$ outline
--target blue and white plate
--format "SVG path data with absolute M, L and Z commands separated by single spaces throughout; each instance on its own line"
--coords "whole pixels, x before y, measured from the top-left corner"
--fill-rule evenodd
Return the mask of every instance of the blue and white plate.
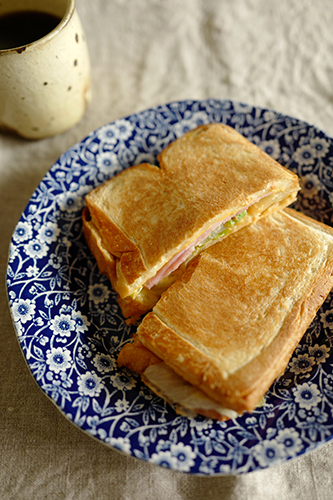
M 332 224 L 333 180 L 333 140 L 316 128 L 298 120 L 272 111 L 225 100 L 210 100 L 175 102 L 138 113 L 101 127 L 62 155 L 40 183 L 16 226 L 11 243 L 7 275 L 8 296 L 14 325 L 24 356 L 37 383 L 71 422 L 108 445 L 140 459 L 179 471 L 205 475 L 240 474 L 278 464 L 313 449 L 333 437 L 333 371 L 332 367 L 333 295 L 329 296 L 294 353 L 285 373 L 273 385 L 265 398 L 264 404 L 253 412 L 223 423 L 199 417 L 194 419 L 179 416 L 163 401 L 142 384 L 138 376 L 117 367 L 117 355 L 134 330 L 125 324 L 108 280 L 101 275 L 83 237 L 81 215 L 86 193 L 125 168 L 145 161 L 156 163 L 156 155 L 172 141 L 190 129 L 204 123 L 222 122 L 235 128 L 277 160 L 300 176 L 303 187 L 295 208 L 327 224 Z

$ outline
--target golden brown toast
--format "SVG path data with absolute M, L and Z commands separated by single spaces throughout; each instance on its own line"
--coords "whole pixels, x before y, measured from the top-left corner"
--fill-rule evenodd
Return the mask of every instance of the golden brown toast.
M 144 164 L 128 168 L 91 192 L 86 197 L 86 207 L 83 213 L 83 222 L 87 239 L 100 267 L 109 277 L 113 287 L 121 299 L 134 295 L 139 302 L 138 294 L 143 286 L 151 288 L 151 283 L 159 272 L 188 247 L 195 246 L 187 261 L 197 252 L 215 242 L 216 239 L 200 240 L 214 228 L 215 234 L 226 220 L 246 211 L 246 217 L 226 232 L 232 232 L 275 210 L 279 210 L 295 200 L 299 186 L 298 177 L 283 167 L 230 127 L 220 124 L 211 124 L 198 127 L 171 143 L 159 156 L 160 167 Z
M 272 383 L 284 370 L 295 348 L 333 286 L 333 229 L 291 209 L 286 209 L 263 218 L 205 250 L 191 262 L 180 279 L 168 288 L 150 313 L 145 316 L 137 331 L 137 336 L 142 344 L 176 373 L 222 407 L 241 413 L 253 410 Z M 168 399 L 166 387 L 159 389 L 156 380 L 158 363 L 154 368 L 155 374 L 149 377 L 148 364 L 142 375 L 157 393 L 163 394 Z

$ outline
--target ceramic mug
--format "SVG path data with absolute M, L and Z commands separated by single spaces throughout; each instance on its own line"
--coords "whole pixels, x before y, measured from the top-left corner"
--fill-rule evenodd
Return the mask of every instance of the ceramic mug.
M 82 118 L 91 95 L 90 90 L 90 63 L 87 45 L 83 29 L 75 7 L 75 0 L 0 0 L 0 19 L 8 29 L 8 41 L 3 40 L 5 29 L 0 30 L 0 130 L 13 132 L 27 139 L 39 139 L 61 133 L 73 126 Z M 15 41 L 10 40 L 11 35 L 15 35 L 15 29 L 11 28 L 20 17 L 24 19 L 23 27 L 32 26 L 32 19 L 36 20 L 36 36 L 38 36 L 38 17 L 45 15 L 54 20 L 54 25 L 50 25 L 50 31 L 37 40 Z M 22 33 L 22 29 L 16 26 L 18 33 Z M 46 22 L 42 21 L 40 25 L 46 27 Z M 10 46 L 16 43 L 22 43 L 18 46 Z

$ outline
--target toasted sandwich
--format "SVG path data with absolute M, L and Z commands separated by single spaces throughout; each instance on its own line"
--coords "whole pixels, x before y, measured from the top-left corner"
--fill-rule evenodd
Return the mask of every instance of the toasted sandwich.
M 181 275 L 190 260 L 203 250 L 224 237 L 274 211 L 279 210 L 295 201 L 299 187 L 299 178 L 279 164 L 232 128 L 221 124 L 211 124 L 198 127 L 171 143 L 158 157 L 159 167 L 147 164 L 130 167 L 93 190 L 86 197 L 86 206 L 83 212 L 83 227 L 88 244 L 97 260 L 100 270 L 108 276 L 114 289 L 119 294 L 119 302 L 126 317 L 149 310 L 165 289 Z
M 333 229 L 291 209 L 285 209 L 261 219 L 201 252 L 188 266 L 181 277 L 166 290 L 151 312 L 146 315 L 137 329 L 134 343 L 127 343 L 119 353 L 118 364 L 141 374 L 142 380 L 157 394 L 176 406 L 177 411 L 220 419 L 233 417 L 255 408 L 276 378 L 283 373 L 294 350 L 333 286 Z

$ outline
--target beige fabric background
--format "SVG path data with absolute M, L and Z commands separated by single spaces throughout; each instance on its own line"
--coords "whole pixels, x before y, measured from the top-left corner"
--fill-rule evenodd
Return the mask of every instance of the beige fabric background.
M 315 124 L 333 136 L 333 5 L 331 0 L 302 1 L 278 0 L 77 0 L 77 8 L 84 26 L 90 50 L 93 82 L 93 100 L 83 120 L 75 127 L 63 135 L 35 142 L 0 135 L 0 253 L 1 279 L 4 284 L 9 240 L 19 217 L 35 188 L 50 167 L 62 153 L 92 130 L 103 124 L 145 108 L 175 100 L 190 98 L 229 98 L 277 110 Z M 67 421 L 40 390 L 29 373 L 17 343 L 9 314 L 5 289 L 3 285 L 0 297 L 1 330 L 0 343 L 0 498 L 4 500 L 114 499 L 139 500 L 160 499 L 295 500 L 331 499 L 333 486 L 333 442 L 281 466 L 239 477 L 194 477 L 159 468 L 120 454 L 87 436 Z

